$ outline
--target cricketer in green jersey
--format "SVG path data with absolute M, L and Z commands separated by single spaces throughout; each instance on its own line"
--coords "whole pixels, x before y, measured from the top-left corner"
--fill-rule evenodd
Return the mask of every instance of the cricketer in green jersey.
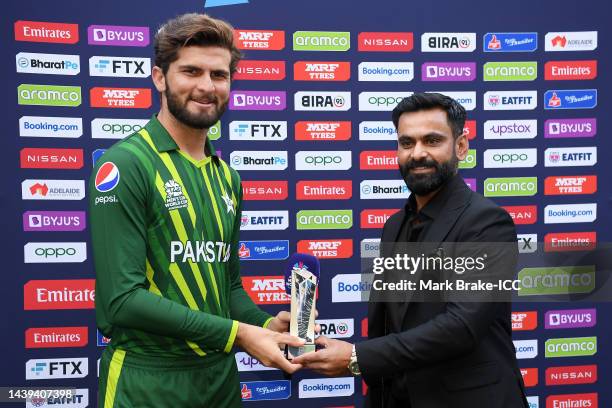
M 219 158 L 207 137 L 207 130 L 218 121 L 228 104 L 231 79 L 241 55 L 233 43 L 232 28 L 226 23 L 201 14 L 185 14 L 169 21 L 158 32 L 155 39 L 155 66 L 152 72 L 154 84 L 161 96 L 161 110 L 140 131 L 113 145 L 96 164 L 90 183 L 90 220 L 96 276 L 96 320 L 101 333 L 112 338 L 100 361 L 98 406 L 103 408 L 122 407 L 236 407 L 241 405 L 238 375 L 232 347 L 239 346 L 266 365 L 293 372 L 301 367 L 286 360 L 279 347 L 283 344 L 302 345 L 302 340 L 283 333 L 288 330 L 289 313 L 281 312 L 274 318 L 258 308 L 243 289 L 239 272 L 238 246 L 242 193 L 239 174 Z

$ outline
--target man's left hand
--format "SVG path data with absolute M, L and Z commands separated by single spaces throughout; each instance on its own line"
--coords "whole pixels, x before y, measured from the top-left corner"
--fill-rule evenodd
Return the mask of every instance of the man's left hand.
M 350 374 L 348 367 L 352 352 L 352 344 L 347 342 L 334 339 L 330 339 L 324 336 L 319 336 L 314 343 L 324 348 L 317 351 L 304 354 L 293 359 L 291 363 L 303 365 L 303 367 L 312 369 L 327 376 L 340 376 Z
M 289 311 L 280 311 L 270 322 L 267 327 L 267 329 L 281 333 L 289 332 L 289 328 L 291 316 Z M 316 334 L 320 333 L 321 329 L 320 325 L 316 323 L 315 328 L 315 332 Z M 318 317 L 318 312 L 319 311 L 315 310 L 315 317 Z

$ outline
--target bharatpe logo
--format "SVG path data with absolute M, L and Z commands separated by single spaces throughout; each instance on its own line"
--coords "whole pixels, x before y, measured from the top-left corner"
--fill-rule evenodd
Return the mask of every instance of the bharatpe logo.
M 250 30 L 234 29 L 234 38 L 237 48 L 242 49 L 269 50 L 281 50 L 285 48 L 285 32 L 277 30 Z
M 77 75 L 80 71 L 80 59 L 79 55 L 51 54 L 31 53 L 21 52 L 16 55 L 16 72 L 21 73 L 43 74 L 62 75 Z
M 489 120 L 485 122 L 483 127 L 484 131 L 484 139 L 532 139 L 536 137 L 538 133 L 538 129 L 537 120 L 533 119 L 534 120 Z
M 97 118 L 91 121 L 91 137 L 95 139 L 122 139 L 125 137 L 137 132 L 145 126 L 148 120 L 142 119 L 130 119 L 108 118 Z
M 484 93 L 483 100 L 484 110 L 534 110 L 537 106 L 537 91 L 489 91 Z
M 487 149 L 484 153 L 484 161 L 483 168 L 528 168 L 535 167 L 537 163 L 537 148 L 525 148 L 523 149 Z
M 583 31 L 581 32 L 548 32 L 545 36 L 545 51 L 588 51 L 595 50 L 598 45 L 598 31 Z
M 27 211 L 23 213 L 23 230 L 27 232 L 44 231 L 83 231 L 86 226 L 86 216 L 84 211 Z
M 513 340 L 514 346 L 516 350 L 516 359 L 529 359 L 537 357 L 538 353 L 538 343 L 536 339 L 532 340 Z
M 532 196 L 536 194 L 538 189 L 537 186 L 537 177 L 516 177 L 512 178 L 487 178 L 484 182 L 484 197 L 497 197 L 520 196 Z
M 229 136 L 230 140 L 250 141 L 276 141 L 285 140 L 287 137 L 287 121 L 232 121 L 229 125 Z
M 476 150 L 474 149 L 468 149 L 468 153 L 464 160 L 460 161 L 458 164 L 458 168 L 461 169 L 468 169 L 475 168 L 477 164 L 477 159 Z
M 81 96 L 81 87 L 75 86 L 60 86 L 48 85 L 22 84 L 18 88 L 18 105 L 36 105 L 73 107 L 80 106 L 82 101 Z
M 231 110 L 254 110 L 277 111 L 283 111 L 286 107 L 286 91 L 233 91 L 230 93 L 229 108 Z
M 483 81 L 532 81 L 537 78 L 538 66 L 537 61 L 529 61 L 525 62 L 488 62 L 483 65 Z
M 323 320 L 319 319 L 315 322 L 320 325 L 321 329 L 320 334 L 330 338 L 351 338 L 354 334 L 354 318 L 349 318 L 345 319 L 329 319 Z
M 379 238 L 375 239 L 363 239 L 360 243 L 360 258 L 375 258 L 380 256 L 380 239 Z
M 590 356 L 597 354 L 597 337 L 591 337 L 558 338 L 552 338 L 545 341 L 545 358 L 565 357 Z
M 403 180 L 363 180 L 360 184 L 360 199 L 364 200 L 373 199 L 407 199 L 410 194 L 408 188 Z
M 464 107 L 466 111 L 470 111 L 476 108 L 476 91 L 456 92 L 450 92 L 436 91 L 436 93 L 440 93 L 453 99 Z
M 118 57 L 104 56 L 92 56 L 89 60 L 89 70 L 90 76 L 97 77 L 124 77 L 145 78 L 151 76 L 151 63 L 150 58 Z
M 569 223 L 593 222 L 597 219 L 597 203 L 582 203 L 580 204 L 569 204 L 547 205 L 544 209 L 544 224 Z
M 392 121 L 364 121 L 359 123 L 359 140 L 378 141 L 388 140 L 389 141 L 397 141 L 397 135 L 396 130 Z
M 288 227 L 288 211 L 242 211 L 240 230 L 244 231 L 275 230 L 286 230 Z
M 589 265 L 587 266 L 567 266 L 523 268 L 518 274 L 518 278 L 520 281 L 518 296 L 555 295 L 574 294 L 582 294 L 591 293 L 595 288 L 595 265 Z
M 351 151 L 298 151 L 295 156 L 295 169 L 299 171 L 308 170 L 349 170 L 352 166 L 352 162 Z
M 545 150 L 544 154 L 545 158 L 545 167 L 563 167 L 586 166 L 594 166 L 597 162 L 597 146 L 591 146 L 589 147 L 576 147 L 556 148 L 552 147 Z
M 413 80 L 414 76 L 414 62 L 361 62 L 358 66 L 358 81 L 379 81 L 408 82 Z
M 578 118 L 576 119 L 549 119 L 545 121 L 544 128 L 544 138 L 561 138 L 584 137 L 592 137 L 596 135 L 597 131 L 597 118 Z
M 451 81 L 474 81 L 476 78 L 476 62 L 426 62 L 422 64 L 421 73 L 421 80 L 427 82 L 438 81 L 442 81 L 446 82 Z
M 351 209 L 343 209 L 339 210 L 301 210 L 296 213 L 296 230 L 316 230 L 339 229 L 350 229 L 353 225 L 353 213 Z
M 555 310 L 547 311 L 545 315 L 545 328 L 550 329 L 586 328 L 596 326 L 596 309 L 590 309 Z
M 278 380 L 276 381 L 266 381 L 244 382 L 240 382 L 242 401 L 280 400 L 291 398 L 291 382 L 288 380 Z
M 126 46 L 145 47 L 149 45 L 149 27 L 123 26 L 90 25 L 87 30 L 88 36 L 88 44 L 93 45 Z
M 351 92 L 313 92 L 299 91 L 294 94 L 294 111 L 348 111 L 351 107 Z
M 421 52 L 474 52 L 476 45 L 476 33 L 424 33 L 421 37 Z
M 30 116 L 22 116 L 19 120 L 19 128 L 20 136 L 25 137 L 40 137 L 63 138 L 79 138 L 83 133 L 83 127 L 82 118 L 70 117 L 52 117 Z
M 372 285 L 372 275 L 364 275 L 357 273 L 352 274 L 338 274 L 332 278 L 332 303 L 349 302 L 358 302 L 367 301 Z
M 279 369 L 264 366 L 260 361 L 245 352 L 235 352 L 235 358 L 239 373 L 240 372 L 263 371 L 270 371 L 277 370 Z
M 287 151 L 233 151 L 230 155 L 230 163 L 231 167 L 237 170 L 264 170 L 268 171 L 285 170 L 288 165 Z
M 34 398 L 28 399 L 27 398 L 25 408 L 37 408 L 44 407 L 48 405 L 54 405 L 58 407 L 85 408 L 89 406 L 89 390 L 85 388 L 86 389 L 74 389 L 71 396 L 52 395 L 45 398 Z
M 544 108 L 552 110 L 561 109 L 591 109 L 597 106 L 597 89 L 584 89 L 582 90 L 548 90 L 544 95 Z
M 288 258 L 289 254 L 289 240 L 270 240 L 266 241 L 239 241 L 238 255 L 240 260 L 283 260 Z
M 313 31 L 297 31 L 293 33 L 293 51 L 348 51 L 350 48 L 350 32 L 335 32 Z
M 361 92 L 359 95 L 359 111 L 392 111 L 401 100 L 412 95 L 412 92 Z
M 88 358 L 58 358 L 56 359 L 32 359 L 27 361 L 25 367 L 25 374 L 26 380 L 56 379 L 77 378 L 85 378 L 88 374 Z
M 483 36 L 483 52 L 532 52 L 536 50 L 538 45 L 538 32 L 525 32 L 523 33 L 488 33 Z
M 355 377 L 338 377 L 335 378 L 304 379 L 300 381 L 298 386 L 299 392 L 299 398 L 316 398 L 335 397 L 350 396 L 354 394 L 355 382 Z
M 85 261 L 87 257 L 86 242 L 28 242 L 24 247 L 24 263 L 80 263 Z
M 21 185 L 22 189 L 22 200 L 80 200 L 84 198 L 85 194 L 85 185 L 83 180 L 61 180 L 39 179 L 28 179 L 23 181 Z

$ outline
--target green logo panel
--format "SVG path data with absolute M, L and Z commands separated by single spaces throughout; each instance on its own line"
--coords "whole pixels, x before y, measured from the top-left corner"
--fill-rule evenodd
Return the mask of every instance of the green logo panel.
M 536 194 L 538 190 L 537 186 L 538 182 L 537 177 L 518 177 L 514 178 L 487 178 L 484 182 L 484 196 L 489 197 L 523 196 L 532 196 Z
M 537 62 L 533 61 L 529 61 L 525 62 L 488 62 L 483 65 L 483 81 L 532 81 L 536 79 L 538 69 Z
M 77 86 L 58 86 L 48 85 L 26 84 L 21 84 L 18 88 L 18 104 L 23 105 L 35 105 L 58 106 L 75 107 L 81 105 L 81 88 Z
M 298 51 L 348 51 L 350 48 L 350 32 L 336 32 L 314 31 L 296 31 L 293 35 L 293 50 Z
M 477 163 L 476 149 L 469 149 L 466 158 L 458 163 L 458 168 L 461 169 L 470 169 L 476 167 Z
M 221 122 L 217 121 L 213 126 L 208 129 L 207 137 L 212 141 L 217 140 L 221 137 Z
M 593 337 L 561 338 L 548 339 L 545 343 L 545 358 L 582 356 L 591 356 L 597 353 L 597 337 L 593 336 Z
M 352 227 L 353 223 L 353 215 L 352 210 L 347 209 L 345 210 L 301 210 L 296 215 L 296 229 L 301 230 L 338 229 L 348 229 Z
M 595 288 L 596 281 L 594 264 L 585 266 L 572 266 L 542 267 L 524 268 L 517 274 L 520 281 L 519 296 L 548 295 L 560 295 L 569 294 L 588 293 L 592 292 Z

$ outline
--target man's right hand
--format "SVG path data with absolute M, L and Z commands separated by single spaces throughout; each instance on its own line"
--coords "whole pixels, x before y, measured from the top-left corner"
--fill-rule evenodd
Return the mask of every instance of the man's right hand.
M 242 348 L 249 354 L 257 359 L 265 366 L 278 368 L 288 373 L 293 373 L 303 367 L 299 364 L 293 364 L 286 359 L 281 350 L 280 346 L 285 344 L 297 347 L 304 345 L 304 340 L 290 335 L 286 333 L 281 333 L 244 323 L 239 323 L 236 339 L 236 344 Z

